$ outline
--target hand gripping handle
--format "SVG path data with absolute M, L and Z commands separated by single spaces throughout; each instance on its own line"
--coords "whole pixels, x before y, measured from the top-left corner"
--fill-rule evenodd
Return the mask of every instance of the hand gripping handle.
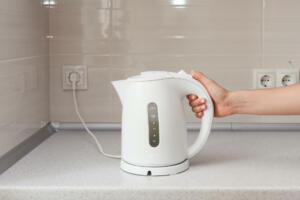
M 203 97 L 206 98 L 206 102 L 207 108 L 204 112 L 204 114 L 202 118 L 200 131 L 198 136 L 195 141 L 188 149 L 188 158 L 190 158 L 197 154 L 203 147 L 206 142 L 208 137 L 210 133 L 211 128 L 214 114 L 214 106 L 212 101 L 207 91 L 203 85 L 199 82 L 194 79 L 190 76 L 183 76 L 185 77 L 180 77 L 184 80 L 185 80 L 183 85 L 181 85 L 185 95 L 191 94 L 195 94 L 199 97 Z

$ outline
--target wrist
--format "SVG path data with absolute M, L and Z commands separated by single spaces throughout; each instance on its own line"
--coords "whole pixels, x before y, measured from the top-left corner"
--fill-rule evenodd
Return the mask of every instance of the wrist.
M 226 101 L 225 101 L 228 108 L 228 111 L 230 115 L 237 114 L 239 114 L 240 106 L 240 91 L 228 91 L 227 95 L 226 96 Z

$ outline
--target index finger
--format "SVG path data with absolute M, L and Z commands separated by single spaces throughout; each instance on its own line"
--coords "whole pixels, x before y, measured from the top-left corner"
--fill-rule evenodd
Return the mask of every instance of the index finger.
M 198 98 L 197 95 L 193 94 L 189 94 L 191 95 L 187 95 L 187 97 L 190 101 L 193 100 L 197 99 Z

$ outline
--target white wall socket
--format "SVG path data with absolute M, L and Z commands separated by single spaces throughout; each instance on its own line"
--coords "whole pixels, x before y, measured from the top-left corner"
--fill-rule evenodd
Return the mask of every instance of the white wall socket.
M 253 72 L 253 88 L 256 89 L 270 88 L 274 88 L 276 85 L 276 72 L 275 70 L 263 69 L 255 69 Z
M 253 88 L 256 89 L 271 88 L 285 86 L 291 85 L 299 82 L 299 69 L 293 68 L 283 68 L 281 69 L 255 69 L 253 72 Z
M 276 70 L 276 86 L 278 87 L 291 85 L 299 82 L 299 69 L 294 69 L 294 68 L 292 69 L 280 69 Z
M 88 81 L 87 74 L 87 67 L 85 66 L 63 66 L 62 74 L 63 80 L 63 89 L 66 90 L 72 90 L 72 84 L 70 80 L 70 74 L 73 72 L 75 72 L 79 74 L 79 80 L 77 84 L 76 85 L 76 89 L 79 90 L 84 90 L 88 89 L 87 79 Z

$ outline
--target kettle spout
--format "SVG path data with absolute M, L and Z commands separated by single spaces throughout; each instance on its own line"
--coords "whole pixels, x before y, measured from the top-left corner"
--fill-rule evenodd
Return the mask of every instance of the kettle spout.
M 116 91 L 118 95 L 122 105 L 123 105 L 123 104 L 125 100 L 126 95 L 128 91 L 128 86 L 127 82 L 123 80 L 118 80 L 120 81 L 113 81 L 111 82 Z

